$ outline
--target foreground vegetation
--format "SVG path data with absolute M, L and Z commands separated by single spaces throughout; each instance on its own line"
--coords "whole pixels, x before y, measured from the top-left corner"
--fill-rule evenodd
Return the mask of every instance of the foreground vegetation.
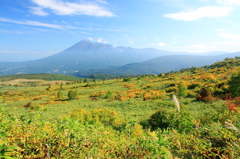
M 57 81 L 42 85 L 31 83 L 19 83 L 12 85 L 3 84 L 0 90 L 2 105 L 0 109 L 0 157 L 5 158 L 195 158 L 230 158 L 234 159 L 240 157 L 240 129 L 240 100 L 238 92 L 239 85 L 234 85 L 239 81 L 240 59 L 236 58 L 216 63 L 208 67 L 183 69 L 179 72 L 174 72 L 158 75 L 108 80 L 81 80 L 73 82 Z

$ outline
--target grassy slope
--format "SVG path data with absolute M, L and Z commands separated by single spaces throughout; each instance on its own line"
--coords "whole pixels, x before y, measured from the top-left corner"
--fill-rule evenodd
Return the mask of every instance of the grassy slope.
M 50 130 L 57 134 L 58 138 L 64 138 L 64 133 L 56 132 L 54 128 L 60 125 L 54 125 L 54 122 L 65 125 L 63 121 L 58 121 L 58 117 L 62 118 L 71 112 L 76 108 L 83 108 L 89 111 L 96 109 L 105 108 L 117 112 L 123 127 L 121 132 L 115 131 L 110 127 L 92 124 L 101 135 L 101 131 L 106 130 L 114 136 L 110 139 L 115 142 L 110 146 L 110 140 L 102 148 L 97 148 L 96 151 L 101 151 L 108 147 L 109 153 L 104 152 L 102 156 L 115 157 L 111 150 L 111 146 L 116 146 L 118 153 L 127 151 L 131 144 L 135 146 L 131 151 L 132 157 L 141 157 L 136 155 L 145 153 L 153 158 L 157 158 L 154 154 L 161 156 L 160 149 L 158 153 L 150 148 L 146 153 L 143 149 L 151 147 L 150 141 L 154 147 L 161 149 L 160 143 L 156 143 L 154 135 L 158 131 L 149 132 L 138 126 L 139 122 L 147 120 L 153 114 L 158 110 L 164 111 L 166 115 L 170 115 L 169 121 L 177 120 L 178 115 L 175 107 L 170 97 L 172 94 L 176 94 L 177 89 L 177 85 L 184 81 L 189 88 L 188 93 L 189 97 L 181 98 L 180 103 L 185 114 L 183 118 L 191 117 L 191 122 L 196 125 L 200 122 L 201 128 L 199 130 L 193 129 L 189 132 L 181 133 L 179 129 L 166 131 L 170 134 L 163 134 L 168 141 L 168 146 L 164 146 L 167 150 L 163 152 L 170 151 L 172 155 L 176 157 L 195 158 L 216 154 L 213 150 L 214 148 L 221 156 L 220 152 L 229 158 L 231 153 L 233 158 L 240 154 L 240 150 L 226 143 L 237 142 L 238 134 L 223 127 L 222 123 L 228 119 L 239 128 L 239 113 L 229 112 L 225 101 L 220 100 L 207 103 L 195 101 L 194 95 L 198 94 L 201 88 L 207 87 L 214 92 L 222 92 L 227 85 L 227 82 L 232 75 L 240 70 L 240 59 L 230 59 L 225 61 L 216 63 L 209 67 L 185 69 L 180 72 L 174 72 L 165 74 L 160 77 L 156 76 L 152 76 L 133 78 L 128 82 L 122 82 L 122 79 L 108 80 L 104 81 L 100 80 L 95 82 L 64 84 L 63 89 L 64 99 L 61 101 L 55 99 L 60 88 L 60 84 L 54 85 L 47 91 L 48 86 L 23 87 L 5 86 L 0 89 L 1 95 L 1 100 L 4 100 L 5 107 L 9 108 L 9 113 L 27 118 L 31 114 L 41 114 L 45 122 L 54 121 Z M 78 90 L 79 94 L 78 99 L 72 100 L 67 100 L 67 93 L 71 90 Z M 108 140 L 108 136 L 99 135 L 97 139 L 93 137 L 87 142 L 95 143 L 104 138 Z M 86 150 L 91 153 L 90 157 L 98 156 L 93 154 L 95 150 L 94 146 Z M 137 123 L 131 127 L 131 132 L 125 123 L 133 122 Z M 23 106 L 30 102 L 33 104 L 32 108 L 27 109 Z M 104 98 L 109 90 L 113 95 L 107 99 Z M 141 143 L 143 138 L 148 138 L 145 145 L 138 144 Z M 35 128 L 45 132 L 44 125 Z M 152 100 L 143 100 L 146 96 L 151 96 Z M 94 132 L 87 130 L 89 138 Z M 65 152 L 64 147 L 59 147 L 59 151 Z M 99 100 L 93 100 L 88 97 L 93 97 Z M 177 146 L 176 142 L 180 143 L 182 147 Z M 17 142 L 9 141 L 9 143 L 16 144 Z M 41 121 L 34 118 L 36 123 Z M 134 131 L 144 133 L 135 134 Z M 35 101 L 34 98 L 41 98 Z M 135 143 L 141 147 L 136 147 Z M 75 138 L 81 138 L 81 135 Z M 41 139 L 47 137 L 38 137 Z M 75 149 L 70 146 L 69 149 Z M 192 88 L 195 83 L 196 87 Z M 74 141 L 78 144 L 82 143 Z M 8 132 L 14 134 L 15 132 Z M 34 127 L 34 124 L 30 126 Z

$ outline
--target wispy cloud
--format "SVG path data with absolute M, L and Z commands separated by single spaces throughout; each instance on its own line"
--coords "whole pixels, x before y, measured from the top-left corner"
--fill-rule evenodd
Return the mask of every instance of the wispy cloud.
M 130 44 L 133 44 L 134 42 L 133 38 L 132 38 L 125 34 L 124 36 Z
M 238 0 L 217 0 L 217 4 L 218 3 L 226 5 L 237 5 L 235 4 L 240 5 L 240 1 Z
M 198 53 L 209 51 L 213 51 L 217 49 L 217 46 L 208 46 L 201 44 L 192 44 L 194 45 L 185 46 L 185 48 L 191 50 L 188 52 L 200 52 Z M 195 51 L 190 51 L 193 50 Z
M 102 38 L 98 38 L 97 41 L 97 42 L 102 43 L 108 43 L 108 41 L 107 41 Z
M 88 37 L 89 42 L 90 41 L 93 41 L 93 38 L 92 37 Z
M 152 44 L 154 46 L 158 46 L 163 47 L 167 45 L 167 44 L 163 42 L 161 42 Z
M 0 29 L 0 33 L 7 33 L 20 34 L 24 34 L 24 32 L 20 31 L 11 31 Z
M 240 34 L 233 34 L 223 33 L 219 33 L 218 36 L 228 39 L 232 40 L 230 41 L 226 41 L 221 43 L 224 45 L 232 46 L 234 48 L 239 48 L 240 44 Z
M 96 2 L 104 4 L 109 4 L 104 0 L 96 0 Z
M 79 33 L 89 35 L 93 35 L 93 34 L 81 31 L 78 31 Z
M 64 29 L 63 26 L 54 24 L 45 23 L 34 21 L 18 21 L 5 18 L 0 18 L 0 21 L 12 23 L 25 25 L 36 26 L 45 27 L 57 29 L 63 30 Z
M 221 16 L 225 16 L 228 15 L 233 8 L 231 7 L 227 7 L 225 6 L 221 7 L 217 7 L 205 6 L 207 7 L 202 7 L 197 9 L 197 10 L 186 12 L 177 13 L 169 14 L 165 14 L 164 17 L 173 18 L 171 19 L 179 20 L 190 21 L 197 20 L 204 17 L 212 18 Z
M 41 8 L 49 9 L 54 13 L 58 15 L 83 15 L 98 16 L 102 16 L 111 17 L 115 16 L 114 13 L 111 12 L 98 5 L 93 3 L 85 2 L 81 1 L 81 3 L 78 3 L 64 2 L 61 0 L 31 0 L 32 2 L 36 4 Z M 97 1 L 103 3 L 101 4 L 107 3 L 103 0 L 99 0 Z M 35 13 L 33 12 L 32 12 L 33 14 Z M 40 15 L 38 14 L 37 14 L 35 15 Z M 36 13 L 38 13 L 37 11 Z
M 150 1 L 164 3 L 165 5 L 179 8 L 186 8 L 188 5 L 185 0 L 147 0 Z
M 240 40 L 240 34 L 231 34 L 222 33 L 218 34 L 219 36 L 230 39 L 236 40 Z
M 41 16 L 45 16 L 49 15 L 47 12 L 43 11 L 41 7 L 28 7 L 30 8 L 30 12 L 33 14 Z

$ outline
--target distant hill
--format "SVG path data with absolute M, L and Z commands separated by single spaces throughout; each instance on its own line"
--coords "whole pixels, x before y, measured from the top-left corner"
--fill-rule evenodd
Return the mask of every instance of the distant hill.
M 219 55 L 225 52 L 212 52 L 200 54 L 192 54 L 184 52 L 176 52 L 164 51 L 156 49 L 151 48 L 141 49 L 136 49 L 128 47 L 116 46 L 83 40 L 79 42 L 67 49 L 59 53 L 42 59 L 22 62 L 0 62 L 0 75 L 15 74 L 49 73 L 58 74 L 62 74 L 73 75 L 81 77 L 85 77 L 92 74 L 101 73 L 117 75 L 136 74 L 146 74 L 172 71 L 191 66 L 197 67 L 206 65 L 210 65 L 218 60 L 222 60 L 226 57 L 240 56 L 238 52 L 236 55 L 231 54 Z M 215 54 L 217 56 L 207 56 L 211 54 Z M 173 55 L 175 56 L 168 56 Z M 192 56 L 197 55 L 199 56 Z
M 6 81 L 18 79 L 38 79 L 50 81 L 54 80 L 58 80 L 73 81 L 79 81 L 82 79 L 74 76 L 73 76 L 58 74 L 18 74 L 16 75 L 4 75 L 0 76 L 0 81 Z
M 157 74 L 169 72 L 174 71 L 178 71 L 184 68 L 196 67 L 200 67 L 213 64 L 215 62 L 224 60 L 227 57 L 233 58 L 237 56 L 240 56 L 240 52 L 237 53 L 227 54 L 215 56 L 204 56 L 184 55 L 174 55 L 158 57 L 148 61 L 144 62 L 128 64 L 121 67 L 116 68 L 107 70 L 103 73 L 107 73 L 114 75 L 129 75 L 148 74 Z

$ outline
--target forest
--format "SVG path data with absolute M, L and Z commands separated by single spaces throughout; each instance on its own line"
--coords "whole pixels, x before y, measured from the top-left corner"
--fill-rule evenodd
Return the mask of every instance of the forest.
M 31 159 L 58 158 L 148 158 L 178 159 L 182 158 L 231 159 L 240 158 L 240 57 L 224 59 L 209 66 L 188 68 L 161 74 L 118 77 L 111 79 L 95 79 L 69 77 L 58 75 L 58 79 L 54 75 L 38 74 L 33 78 L 28 75 L 8 76 L 0 76 L 0 158 L 26 158 Z

